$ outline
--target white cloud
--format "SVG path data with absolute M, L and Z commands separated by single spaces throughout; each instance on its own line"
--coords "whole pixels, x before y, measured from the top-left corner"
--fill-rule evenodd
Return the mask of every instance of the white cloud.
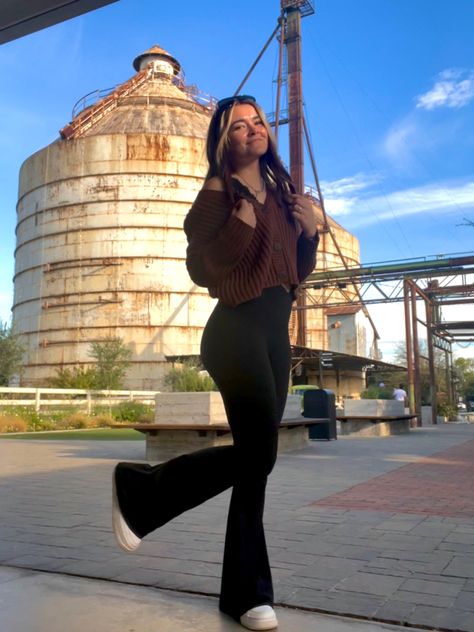
M 437 76 L 442 80 L 458 79 L 465 71 L 464 69 L 456 68 L 449 68 L 440 72 Z
M 375 196 L 364 201 L 372 209 L 377 209 L 377 214 L 370 212 L 365 215 L 362 213 L 357 216 L 352 226 L 366 226 L 380 220 L 397 218 L 424 213 L 438 214 L 470 207 L 474 207 L 474 180 L 469 182 L 428 185 L 391 192 L 383 196 Z
M 339 179 L 331 182 L 327 181 L 323 181 L 321 185 L 324 193 L 326 197 L 337 196 L 345 196 L 352 193 L 366 189 L 377 183 L 382 179 L 382 175 L 372 174 L 367 174 L 360 172 L 352 176 Z
M 405 117 L 391 125 L 380 144 L 383 156 L 389 159 L 394 167 L 403 173 L 413 173 L 418 171 L 422 165 L 417 153 L 425 155 L 427 151 L 439 150 L 440 145 L 452 145 L 465 131 L 465 117 L 444 117 L 440 120 L 427 119 L 421 110 L 432 110 L 442 108 L 459 109 L 474 100 L 474 71 L 451 68 L 439 73 L 431 90 L 415 98 L 415 107 Z
M 442 107 L 455 108 L 460 108 L 466 105 L 474 99 L 474 72 L 458 69 L 448 69 L 440 73 L 432 89 L 416 98 L 416 107 L 422 109 L 431 110 Z
M 360 172 L 353 176 L 347 177 L 332 181 L 322 181 L 321 187 L 324 197 L 325 205 L 327 212 L 334 217 L 346 215 L 350 214 L 353 208 L 358 203 L 359 195 L 382 180 L 383 176 L 379 174 L 368 174 Z
M 442 183 L 409 188 L 378 195 L 373 194 L 369 191 L 364 191 L 363 187 L 352 189 L 359 195 L 350 195 L 350 187 L 345 190 L 341 183 L 352 180 L 350 177 L 330 183 L 325 183 L 323 190 L 329 192 L 325 198 L 326 206 L 329 214 L 335 216 L 347 216 L 346 222 L 348 230 L 386 220 L 424 213 L 436 214 L 448 212 L 452 210 L 460 211 L 474 206 L 474 180 Z M 366 178 L 367 189 L 370 185 L 370 179 Z M 351 212 L 357 207 L 357 213 Z M 359 174 L 353 178 L 360 178 Z
M 411 150 L 417 143 L 418 129 L 414 121 L 411 117 L 407 117 L 390 128 L 383 141 L 383 149 L 385 153 L 392 161 L 397 162 L 405 166 L 412 162 L 409 158 Z
M 330 197 L 326 197 L 324 201 L 326 210 L 329 215 L 334 217 L 348 215 L 350 214 L 357 203 L 357 198 L 341 198 L 335 199 Z

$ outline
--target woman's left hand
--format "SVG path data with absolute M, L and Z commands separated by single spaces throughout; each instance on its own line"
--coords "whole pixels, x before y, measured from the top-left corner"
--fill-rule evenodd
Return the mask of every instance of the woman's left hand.
M 304 195 L 296 194 L 292 194 L 293 201 L 292 206 L 292 214 L 294 218 L 300 226 L 305 237 L 309 239 L 314 238 L 317 232 L 317 219 L 315 209 L 315 203 L 313 199 Z

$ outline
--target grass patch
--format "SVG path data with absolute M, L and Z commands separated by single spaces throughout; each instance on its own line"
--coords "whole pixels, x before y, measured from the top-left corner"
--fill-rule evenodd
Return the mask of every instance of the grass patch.
M 144 440 L 144 435 L 136 430 L 126 428 L 122 429 L 96 428 L 98 429 L 76 430 L 71 430 L 51 432 L 47 431 L 22 433 L 12 434 L 14 433 L 0 434 L 0 439 L 33 440 L 59 440 L 63 441 L 76 440 Z

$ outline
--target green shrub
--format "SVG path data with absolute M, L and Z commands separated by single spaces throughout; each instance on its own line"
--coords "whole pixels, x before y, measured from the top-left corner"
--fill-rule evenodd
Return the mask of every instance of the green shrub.
M 380 387 L 375 385 L 371 385 L 365 390 L 360 393 L 361 399 L 380 399 L 387 400 L 392 399 L 393 390 L 388 387 Z
M 91 419 L 88 415 L 80 412 L 76 412 L 64 418 L 64 420 L 67 424 L 64 428 L 77 429 L 83 429 L 95 426 Z
M 97 370 L 94 368 L 87 368 L 80 366 L 82 367 L 74 367 L 70 369 L 56 369 L 56 375 L 48 380 L 48 384 L 53 388 L 76 389 L 93 389 L 98 388 L 98 383 Z
M 13 328 L 6 323 L 0 320 L 0 386 L 8 386 L 11 380 L 15 375 L 22 372 L 22 359 L 25 349 L 19 341 L 18 335 L 14 332 Z
M 97 407 L 91 415 L 79 410 L 75 407 L 59 410 L 39 412 L 27 407 L 16 407 L 5 410 L 0 410 L 0 432 L 19 432 L 28 431 L 32 432 L 58 430 L 97 428 L 105 428 L 118 421 L 141 423 L 152 423 L 154 418 L 154 406 L 147 405 L 137 401 L 127 401 L 113 406 L 110 410 L 105 407 Z
M 141 423 L 152 423 L 154 416 L 154 407 L 137 401 L 128 401 L 115 405 L 111 409 L 112 418 L 117 421 Z
M 458 417 L 458 411 L 456 406 L 451 404 L 445 403 L 440 403 L 437 408 L 437 412 L 440 416 L 445 417 L 450 421 L 456 421 Z
M 189 363 L 185 363 L 181 366 L 171 368 L 165 376 L 164 381 L 165 385 L 169 387 L 172 392 L 197 392 L 214 391 L 218 390 L 214 382 L 210 376 L 202 372 L 196 367 Z
M 28 426 L 28 430 L 33 431 L 41 430 L 43 429 L 42 425 L 44 420 L 42 419 L 40 414 L 35 411 L 31 410 L 25 415 L 27 422 Z

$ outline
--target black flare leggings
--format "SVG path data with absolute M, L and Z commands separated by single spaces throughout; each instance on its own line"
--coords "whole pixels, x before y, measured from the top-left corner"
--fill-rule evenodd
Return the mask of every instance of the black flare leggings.
M 143 536 L 190 508 L 194 507 L 230 487 L 232 491 L 227 526 L 220 600 L 220 609 L 237 619 L 249 609 L 258 605 L 273 603 L 273 590 L 263 525 L 263 515 L 267 478 L 275 464 L 278 442 L 278 427 L 282 417 L 287 394 L 290 365 L 288 326 L 292 297 L 281 285 L 263 290 L 263 295 L 233 308 L 218 303 L 210 317 L 203 334 L 201 348 L 203 364 L 215 381 L 222 395 L 234 441 L 233 445 L 204 449 L 155 466 L 125 463 L 119 465 L 117 472 L 119 502 L 127 520 L 137 534 Z

